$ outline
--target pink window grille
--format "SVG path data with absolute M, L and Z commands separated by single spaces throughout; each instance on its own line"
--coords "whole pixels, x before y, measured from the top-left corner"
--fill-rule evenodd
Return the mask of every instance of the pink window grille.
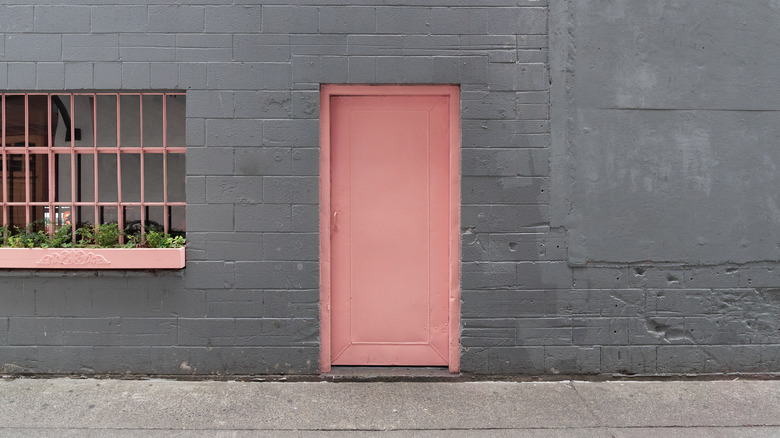
M 94 225 L 116 222 L 120 228 L 133 233 L 147 228 L 177 234 L 185 231 L 185 93 L 2 93 L 0 97 L 0 150 L 2 157 L 2 222 L 4 226 L 21 228 L 31 224 L 45 226 L 51 231 L 63 225 L 72 225 L 73 230 L 82 225 Z

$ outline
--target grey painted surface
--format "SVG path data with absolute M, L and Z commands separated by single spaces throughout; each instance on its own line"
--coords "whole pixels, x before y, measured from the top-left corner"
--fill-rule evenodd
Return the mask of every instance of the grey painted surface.
M 742 7 L 730 2 L 688 2 L 678 5 L 636 1 L 616 2 L 572 2 L 573 25 L 570 34 L 573 53 L 574 80 L 570 91 L 572 146 L 569 151 L 574 162 L 569 235 L 570 261 L 575 264 L 590 262 L 671 262 L 716 265 L 725 262 L 742 263 L 780 260 L 780 236 L 776 170 L 780 162 L 777 142 L 780 67 L 775 53 L 780 10 L 775 2 L 761 1 Z
M 573 355 L 568 345 L 560 351 L 567 369 L 576 371 L 594 367 L 602 373 L 686 373 L 777 370 L 778 258 L 775 171 L 780 158 L 776 150 L 776 59 L 772 55 L 777 28 L 772 24 L 780 13 L 775 2 L 756 2 L 746 6 L 727 2 L 628 2 L 557 1 L 550 4 L 551 138 L 550 225 L 565 233 L 566 260 L 572 268 L 572 291 L 548 291 L 545 318 L 571 316 L 571 321 L 550 320 L 545 345 L 556 342 L 600 350 L 589 363 L 588 351 Z M 522 351 L 509 349 L 504 364 Z M 540 288 L 555 282 L 543 277 Z M 490 352 L 483 359 L 491 366 Z
M 220 0 L 117 6 L 115 1 L 37 2 L 10 0 L 0 6 L 0 85 L 5 90 L 187 90 L 187 268 L 178 272 L 124 272 L 6 271 L 0 273 L 0 362 L 3 372 L 210 374 L 319 373 L 318 152 L 320 83 L 453 83 L 461 85 L 462 173 L 462 370 L 477 373 L 617 373 L 638 374 L 780 371 L 780 273 L 775 186 L 777 109 L 776 3 L 646 2 L 475 0 L 368 0 L 353 8 L 332 0 L 280 0 L 242 4 Z

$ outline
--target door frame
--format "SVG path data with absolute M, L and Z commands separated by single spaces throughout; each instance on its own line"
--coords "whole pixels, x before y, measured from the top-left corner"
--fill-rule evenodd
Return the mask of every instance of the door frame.
M 329 84 L 320 86 L 320 266 L 320 369 L 323 374 L 331 371 L 331 182 L 330 101 L 333 96 L 398 96 L 408 95 L 445 96 L 449 98 L 449 200 L 449 297 L 448 320 L 449 335 L 448 346 L 448 367 L 450 372 L 455 373 L 459 372 L 460 346 L 460 177 L 460 90 L 458 85 L 353 85 Z

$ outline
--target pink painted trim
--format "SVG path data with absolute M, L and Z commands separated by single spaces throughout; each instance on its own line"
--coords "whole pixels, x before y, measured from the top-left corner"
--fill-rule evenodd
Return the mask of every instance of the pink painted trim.
M 117 134 L 116 143 L 117 173 L 116 171 L 117 183 L 117 202 L 116 206 L 117 210 L 117 221 L 119 229 L 124 229 L 124 212 L 121 206 L 122 199 L 121 156 L 121 95 L 117 93 L 116 96 L 116 127 L 117 125 L 116 134 Z M 124 237 L 120 235 L 120 243 L 124 243 Z
M 25 209 L 25 223 L 27 224 L 31 222 L 31 208 L 29 205 L 31 198 L 30 169 L 29 119 L 29 95 L 25 93 L 24 98 L 25 126 L 24 131 L 25 138 L 24 145 L 24 152 L 25 188 L 25 200 L 26 204 Z
M 185 248 L 29 248 L 0 248 L 0 269 L 180 269 L 185 267 Z
M 30 153 L 39 154 L 45 154 L 49 152 L 60 154 L 74 152 L 82 154 L 87 153 L 91 154 L 95 152 L 95 148 L 92 146 L 80 146 L 72 147 L 54 146 L 50 148 L 45 146 L 40 147 L 36 146 L 32 146 L 28 148 Z M 166 148 L 158 147 L 145 147 L 142 151 L 149 153 L 158 153 L 160 154 L 164 152 L 173 153 L 186 153 L 186 147 L 170 147 Z M 123 147 L 120 153 L 127 154 L 136 154 L 140 153 L 142 148 L 138 147 Z M 116 153 L 116 148 L 114 147 L 97 147 L 98 153 Z M 20 147 L 14 147 L 17 149 Z
M 168 202 L 168 171 L 167 130 L 167 116 L 168 110 L 167 106 L 168 100 L 168 94 L 164 94 L 162 97 L 163 127 L 162 147 L 163 147 L 162 159 L 163 161 L 162 165 L 164 170 L 163 173 L 163 202 L 167 204 Z M 169 215 L 169 210 L 167 207 L 163 209 L 163 221 L 164 233 L 168 233 L 170 220 Z
M 48 204 L 48 208 L 51 216 L 56 216 L 54 201 L 56 197 L 56 191 L 55 180 L 51 175 L 55 173 L 53 169 L 55 168 L 55 156 L 51 151 L 54 142 L 51 122 L 53 113 L 52 108 L 52 97 L 50 93 L 47 97 L 47 155 L 48 169 L 49 173 L 47 194 Z M 47 231 L 51 236 L 55 231 L 56 225 L 56 220 L 52 220 L 47 227 Z
M 321 373 L 331 372 L 331 237 L 330 228 L 331 195 L 330 124 L 330 98 L 331 92 L 329 86 L 322 86 L 320 94 L 320 311 L 320 332 L 321 346 L 320 357 Z
M 461 150 L 460 107 L 460 88 L 452 85 L 449 89 L 450 105 L 450 164 L 449 168 L 450 174 L 450 252 L 449 256 L 450 276 L 449 333 L 449 372 L 454 373 L 459 372 L 460 346 L 460 252 L 461 245 L 460 240 L 460 215 L 461 173 L 460 162 Z
M 76 215 L 76 210 L 75 205 L 77 197 L 76 194 L 76 178 L 77 172 L 76 174 L 75 129 L 75 121 L 76 117 L 75 108 L 75 96 L 70 96 L 69 100 L 70 106 L 69 112 L 71 116 L 70 121 L 71 136 L 70 143 L 70 165 L 71 187 L 70 205 L 69 207 L 71 214 L 71 222 L 76 225 L 78 218 Z M 55 179 L 55 170 L 53 166 L 49 168 L 49 179 L 50 181 Z M 76 236 L 76 228 L 74 225 L 71 230 L 72 232 L 72 239 L 75 240 Z M 51 211 L 50 213 L 53 217 L 57 212 Z M 94 137 L 93 142 L 97 142 L 97 137 Z M 93 124 L 96 124 L 95 121 L 93 118 Z M 92 161 L 97 161 L 97 156 L 96 158 Z M 119 242 L 123 242 L 121 238 Z
M 460 159 L 461 138 L 460 133 L 460 90 L 458 85 L 322 85 L 320 91 L 320 336 L 321 340 L 320 367 L 322 373 L 331 372 L 331 193 L 330 100 L 332 96 L 345 95 L 353 96 L 366 95 L 444 95 L 449 97 L 450 115 L 450 193 L 450 243 L 449 262 L 450 270 L 449 303 L 449 343 L 448 347 L 449 371 L 456 374 L 459 370 L 460 348 Z
M 98 148 L 97 113 L 97 95 L 93 94 L 90 95 L 91 105 L 91 116 L 93 131 L 93 148 L 91 148 L 93 153 L 93 181 L 94 199 L 95 203 L 93 209 L 94 218 L 99 218 L 99 213 L 100 209 L 98 204 L 99 196 L 99 163 Z
M 0 144 L 2 151 L 2 181 L 4 182 L 8 180 L 7 169 L 7 154 L 5 146 L 6 144 L 6 96 L 4 93 L 0 98 L 0 118 L 2 118 L 0 129 L 1 130 L 0 137 Z M 8 224 L 8 190 L 6 184 L 2 184 L 2 192 L 3 212 L 2 219 L 4 224 Z
M 172 96 L 185 96 L 187 93 L 0 93 L 0 152 L 1 180 L 2 224 L 9 223 L 9 207 L 24 207 L 25 223 L 32 222 L 32 207 L 46 206 L 52 218 L 56 218 L 57 207 L 67 207 L 71 213 L 75 213 L 77 207 L 92 207 L 95 221 L 98 221 L 100 207 L 108 206 L 117 208 L 119 226 L 124 227 L 124 208 L 130 206 L 140 206 L 141 224 L 145 225 L 148 220 L 145 207 L 163 206 L 163 228 L 166 233 L 170 230 L 170 220 L 168 207 L 186 205 L 186 202 L 169 202 L 167 194 L 168 188 L 167 157 L 169 153 L 186 153 L 186 146 L 167 147 L 167 97 Z M 75 97 L 86 96 L 91 99 L 90 116 L 92 120 L 93 146 L 77 146 L 74 135 L 66 146 L 54 146 L 52 124 L 52 97 L 56 94 L 69 97 L 70 131 L 75 133 L 76 127 Z M 159 146 L 145 147 L 143 137 L 143 96 L 163 96 L 163 144 Z M 97 96 L 114 96 L 116 108 L 116 146 L 100 146 L 97 141 Z M 127 147 L 121 144 L 121 96 L 136 96 L 139 100 L 140 144 Z M 140 202 L 122 202 L 121 158 L 123 154 L 140 154 Z M 161 154 L 163 158 L 163 186 L 164 198 L 162 202 L 147 202 L 145 196 L 144 154 Z M 24 146 L 7 146 L 6 96 L 16 96 L 24 98 Z M 117 202 L 100 202 L 98 154 L 116 154 Z M 88 202 L 76 201 L 76 157 L 80 154 L 90 154 L 93 158 L 93 174 L 94 200 Z M 44 96 L 47 101 L 47 128 L 45 144 L 38 142 L 31 144 L 30 127 L 30 96 Z M 24 198 L 11 201 L 11 195 L 8 190 L 9 168 L 9 154 L 24 156 Z M 56 195 L 55 161 L 57 156 L 70 156 L 70 201 L 64 202 L 55 201 Z M 29 158 L 34 155 L 47 158 L 49 177 L 45 195 L 34 194 L 31 190 L 33 172 Z M 52 223 L 48 231 L 53 233 L 59 224 Z
M 139 155 L 140 179 L 140 200 L 143 205 L 145 198 L 145 156 L 143 146 L 144 148 L 144 132 L 143 97 L 142 94 L 139 98 L 139 120 L 140 128 L 139 146 L 141 147 L 141 151 Z M 146 225 L 146 208 L 141 207 L 140 211 L 141 229 L 143 229 Z M 165 170 L 163 173 L 167 173 Z

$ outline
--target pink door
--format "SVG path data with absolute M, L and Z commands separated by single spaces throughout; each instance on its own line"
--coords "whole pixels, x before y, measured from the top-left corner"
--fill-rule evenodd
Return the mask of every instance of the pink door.
M 326 362 L 333 365 L 378 365 L 445 366 L 457 371 L 457 307 L 458 251 L 458 164 L 459 151 L 457 86 L 389 86 L 385 87 L 331 86 L 324 88 L 327 122 L 329 158 L 329 192 L 329 208 L 323 212 L 323 224 L 328 223 L 322 239 L 329 238 L 330 347 Z

